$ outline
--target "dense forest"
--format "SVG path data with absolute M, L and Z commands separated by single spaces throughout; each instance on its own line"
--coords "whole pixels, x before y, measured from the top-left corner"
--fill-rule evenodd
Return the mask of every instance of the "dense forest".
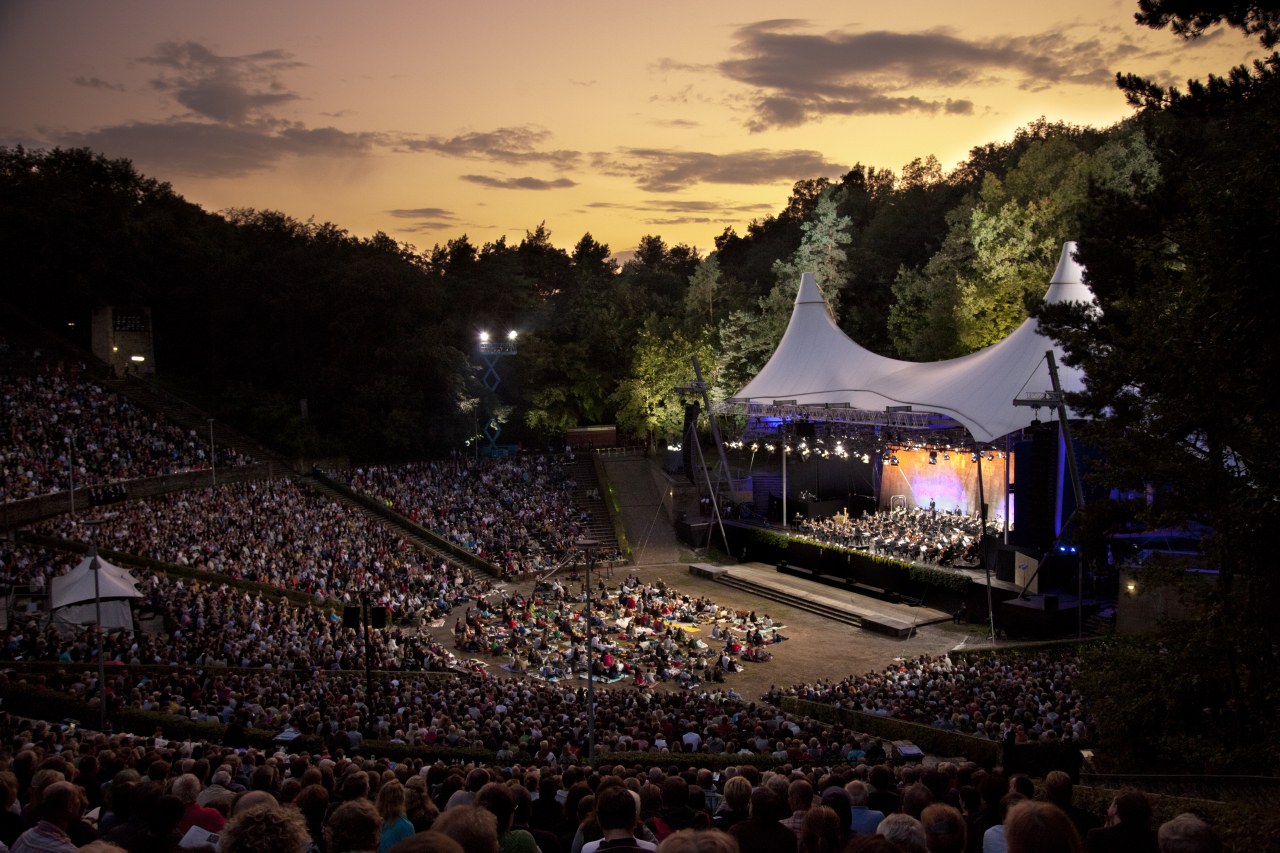
M 813 271 L 847 333 L 872 350 L 917 360 L 956 356 L 995 342 L 1025 318 L 1030 301 L 1042 295 L 1063 241 L 1079 236 L 1090 187 L 1131 195 L 1147 190 L 1155 179 L 1154 156 L 1140 121 L 1100 131 L 1038 121 L 1008 142 L 984 146 L 948 175 L 933 158 L 914 161 L 899 173 L 858 165 L 839 180 L 800 180 L 780 213 L 721 234 L 706 255 L 687 245 L 668 246 L 659 234 L 642 236 L 633 259 L 617 266 L 608 247 L 583 234 L 570 252 L 555 246 L 547 226 L 537 225 L 515 246 L 503 240 L 476 247 L 465 235 L 421 253 L 382 234 L 358 239 L 332 223 L 299 222 L 275 211 L 233 210 L 214 215 L 186 202 L 165 183 L 86 150 L 1 149 L 3 238 L 10 265 L 5 299 L 51 328 L 85 328 L 94 304 L 151 308 L 160 376 L 249 432 L 268 436 L 287 453 L 310 454 L 340 449 L 358 459 L 417 457 L 460 445 L 481 416 L 501 415 L 505 435 L 537 446 L 557 438 L 569 426 L 617 422 L 625 436 L 659 440 L 678 435 L 683 411 L 670 389 L 690 379 L 690 355 L 698 353 L 720 396 L 729 396 L 762 366 L 784 330 L 801 272 Z M 477 381 L 476 332 L 480 327 L 521 330 L 519 358 L 505 360 L 496 396 Z

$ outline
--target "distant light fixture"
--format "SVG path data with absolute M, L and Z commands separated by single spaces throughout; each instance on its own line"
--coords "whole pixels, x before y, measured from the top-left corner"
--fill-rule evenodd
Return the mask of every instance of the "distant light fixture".
M 507 335 L 508 340 L 514 342 L 518 336 L 518 332 L 515 330 L 510 330 Z
M 1126 584 L 1126 591 L 1131 594 L 1136 593 L 1136 583 L 1133 581 L 1128 581 Z
M 113 346 L 112 349 L 113 352 L 118 352 L 118 346 Z
M 861 458 L 862 464 L 870 464 L 870 458 L 869 454 L 864 453 Z
M 481 343 L 487 343 L 490 339 L 490 334 L 486 331 L 481 331 L 479 334 L 479 339 Z
M 141 355 L 131 355 L 131 361 L 139 363 L 146 361 L 145 357 Z
M 893 455 L 890 459 L 891 466 L 897 466 L 900 464 L 897 456 Z

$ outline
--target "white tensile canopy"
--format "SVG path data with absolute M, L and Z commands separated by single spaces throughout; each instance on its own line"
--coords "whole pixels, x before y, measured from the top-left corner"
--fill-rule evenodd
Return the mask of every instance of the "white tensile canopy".
M 1002 341 L 966 356 L 943 361 L 918 363 L 878 356 L 854 342 L 835 324 L 810 272 L 802 276 L 791 320 L 775 352 L 760 373 L 734 396 L 733 402 L 752 408 L 768 407 L 782 400 L 792 407 L 834 407 L 881 413 L 893 407 L 911 407 L 911 411 L 941 414 L 967 429 L 976 442 L 989 442 L 1029 426 L 1036 415 L 1032 408 L 1014 405 L 1014 399 L 1049 394 L 1053 389 L 1045 353 L 1054 350 L 1062 392 L 1083 390 L 1083 374 L 1079 369 L 1063 365 L 1061 347 L 1039 332 L 1038 320 L 1030 317 Z M 1046 295 L 1047 303 L 1095 301 L 1083 280 L 1084 270 L 1074 258 L 1075 244 L 1069 241 L 1064 247 Z
M 137 580 L 126 570 L 109 563 L 100 557 L 94 555 L 85 557 L 71 572 L 53 579 L 50 586 L 50 607 L 54 623 L 77 625 L 97 624 L 97 609 L 96 600 L 100 601 L 101 619 L 104 630 L 117 630 L 132 631 L 133 624 L 130 600 L 144 597 L 137 589 Z M 97 577 L 97 589 L 95 595 L 95 573 Z M 96 573 L 93 567 L 95 560 L 97 565 Z

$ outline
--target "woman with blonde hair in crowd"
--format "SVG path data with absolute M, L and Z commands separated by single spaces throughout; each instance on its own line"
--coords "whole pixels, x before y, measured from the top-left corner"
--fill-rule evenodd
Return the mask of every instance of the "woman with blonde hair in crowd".
M 406 801 L 404 788 L 398 780 L 393 779 L 382 785 L 377 793 L 376 806 L 383 823 L 380 835 L 378 853 L 386 853 L 398 842 L 414 834 L 416 830 L 406 814 Z

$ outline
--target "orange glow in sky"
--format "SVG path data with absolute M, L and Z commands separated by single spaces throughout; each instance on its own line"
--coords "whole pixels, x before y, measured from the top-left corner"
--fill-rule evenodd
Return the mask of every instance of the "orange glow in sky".
M 5 0 L 0 15 L 0 144 L 39 148 L 86 146 L 134 164 L 209 211 L 249 207 L 335 224 L 360 237 L 381 231 L 424 250 L 466 233 L 477 246 L 504 236 L 515 243 L 545 220 L 555 245 L 568 249 L 586 232 L 624 255 L 647 233 L 709 251 L 717 234 L 781 210 L 796 179 L 840 176 L 856 163 L 895 170 L 931 153 L 950 169 L 976 145 L 1008 140 L 1015 129 L 1039 117 L 1102 127 L 1131 114 L 1113 81 L 1116 71 L 1140 73 L 1170 84 L 1218 72 L 1258 55 L 1256 42 L 1223 30 L 1193 43 L 1134 25 L 1135 0 L 1078 0 L 1074 3 L 976 2 L 849 3 L 845 2 L 537 2 L 174 2 L 170 0 Z

